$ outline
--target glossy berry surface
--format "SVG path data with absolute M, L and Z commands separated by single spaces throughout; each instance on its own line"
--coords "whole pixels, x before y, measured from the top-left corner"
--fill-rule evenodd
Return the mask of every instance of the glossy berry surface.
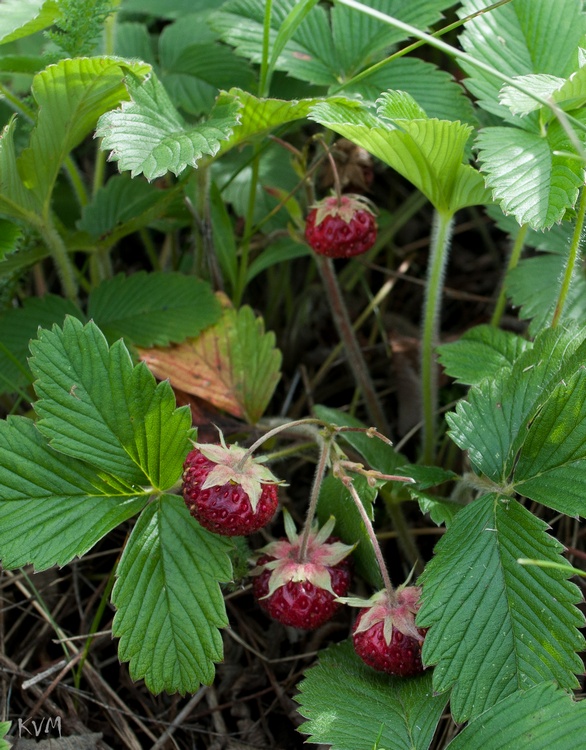
M 419 629 L 422 641 L 400 632 L 397 628 L 393 628 L 390 644 L 386 642 L 384 634 L 384 622 L 378 622 L 367 630 L 353 634 L 353 642 L 355 651 L 365 663 L 377 670 L 396 676 L 407 677 L 421 674 L 424 670 L 421 657 L 423 638 L 426 632 Z M 366 610 L 359 614 L 355 627 L 359 626 L 360 621 Z
M 363 253 L 370 249 L 375 243 L 377 234 L 377 224 L 373 214 L 364 202 L 355 197 L 344 195 L 338 201 L 338 197 L 328 197 L 312 208 L 306 219 L 305 236 L 306 241 L 317 254 L 333 258 L 349 258 Z
M 226 536 L 244 536 L 253 533 L 266 525 L 275 514 L 278 503 L 278 485 L 274 482 L 263 482 L 256 480 L 255 493 L 249 486 L 251 480 L 245 478 L 239 481 L 238 474 L 230 473 L 227 467 L 205 455 L 201 448 L 196 448 L 188 454 L 184 465 L 183 480 L 183 496 L 187 507 L 194 518 L 205 528 L 212 532 Z M 219 477 L 215 480 L 213 472 Z M 266 467 L 258 467 L 266 471 Z M 250 488 L 249 493 L 244 487 Z
M 271 571 L 265 568 L 261 574 L 253 579 L 253 593 L 262 609 L 271 617 L 282 624 L 296 628 L 309 630 L 316 629 L 332 618 L 342 605 L 336 601 L 336 596 L 344 596 L 349 588 L 351 579 L 350 562 L 346 558 L 334 566 L 326 566 L 330 576 L 332 593 L 306 580 L 295 581 L 289 580 L 268 596 Z M 258 561 L 258 566 L 262 567 L 276 558 L 264 554 Z

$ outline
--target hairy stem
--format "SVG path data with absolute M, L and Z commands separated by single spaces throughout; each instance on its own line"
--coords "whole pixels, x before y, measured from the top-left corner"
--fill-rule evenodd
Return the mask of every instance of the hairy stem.
M 551 327 L 555 327 L 559 323 L 568 295 L 572 279 L 576 265 L 579 259 L 581 241 L 586 213 L 586 190 L 582 189 L 577 217 L 573 235 L 570 247 L 570 251 L 556 306 L 551 324 Z
M 389 424 L 381 405 L 361 350 L 355 335 L 337 279 L 332 260 L 323 256 L 315 255 L 316 260 L 326 292 L 335 326 L 346 351 L 346 357 L 357 384 L 361 390 L 364 398 L 369 419 L 378 430 L 388 436 L 390 432 Z
M 453 213 L 440 213 L 437 209 L 434 214 L 434 220 L 426 286 L 421 349 L 421 371 L 423 426 L 423 447 L 422 456 L 424 464 L 432 464 L 435 456 L 435 424 L 437 408 L 437 375 L 434 350 L 439 334 L 439 318 L 443 281 L 453 229 Z
M 47 217 L 40 228 L 41 234 L 51 253 L 54 262 L 66 297 L 71 300 L 76 301 L 78 294 L 78 288 L 74 266 L 71 262 L 66 246 L 62 238 L 56 229 L 50 217 Z
M 233 300 L 235 307 L 240 306 L 246 285 L 247 281 L 248 265 L 254 220 L 254 216 L 256 201 L 256 194 L 259 176 L 260 151 L 256 148 L 251 167 L 251 177 L 249 185 L 249 191 L 247 210 L 245 220 L 244 234 L 240 250 L 240 259 L 236 283 Z
M 392 584 L 379 542 L 377 538 L 371 521 L 357 492 L 351 479 L 344 473 L 337 474 L 348 490 L 360 515 L 372 545 L 387 595 L 390 606 L 395 606 L 397 603 L 397 597 L 396 592 Z
M 314 475 L 310 497 L 300 544 L 298 562 L 302 563 L 306 560 L 309 538 L 318 502 L 321 487 L 330 456 L 330 452 L 333 439 L 333 435 L 329 434 L 322 442 L 320 448 L 320 454 Z
M 505 278 L 509 271 L 516 267 L 519 261 L 524 245 L 528 229 L 528 225 L 524 224 L 519 229 L 514 241 L 504 278 Z M 491 320 L 491 326 L 499 327 L 506 304 L 506 292 L 503 278 L 503 283 L 495 307 Z

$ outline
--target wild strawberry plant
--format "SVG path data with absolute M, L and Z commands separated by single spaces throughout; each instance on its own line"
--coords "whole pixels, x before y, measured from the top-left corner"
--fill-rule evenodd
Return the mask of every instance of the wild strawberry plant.
M 231 537 L 264 528 L 275 512 L 280 483 L 278 457 L 304 454 L 300 438 L 320 451 L 302 530 L 284 513 L 285 538 L 262 545 L 251 535 L 251 584 L 261 608 L 284 624 L 310 630 L 354 603 L 362 610 L 346 640 L 324 648 L 297 687 L 301 735 L 339 750 L 448 747 L 452 750 L 579 747 L 586 732 L 586 704 L 577 693 L 584 674 L 582 594 L 559 541 L 547 524 L 586 517 L 586 314 L 581 249 L 586 203 L 583 186 L 586 155 L 586 15 L 581 0 L 416 0 L 412 1 L 220 0 L 194 8 L 180 2 L 21 0 L 0 4 L 0 254 L 0 380 L 6 417 L 0 424 L 0 557 L 5 571 L 30 565 L 39 571 L 82 557 L 119 526 L 129 532 L 111 579 L 118 656 L 151 692 L 192 693 L 213 682 L 228 620 L 224 594 L 244 545 Z M 367 290 L 364 318 L 375 313 L 387 294 L 367 264 L 395 263 L 389 251 L 397 223 L 428 202 L 431 239 L 421 318 L 419 385 L 421 440 L 396 451 L 387 439 L 397 420 L 384 396 L 389 382 L 371 369 L 345 301 L 358 279 Z M 292 270 L 300 260 L 311 284 L 315 272 L 361 402 L 356 416 L 324 403 L 300 419 L 279 381 L 295 355 L 286 350 L 304 298 Z M 442 293 L 458 213 L 476 207 L 512 239 L 501 290 L 487 319 L 440 346 Z M 407 567 L 419 565 L 416 580 L 394 589 L 377 536 L 381 505 L 394 526 Z M 443 533 L 428 561 L 419 559 L 404 513 L 413 502 Z M 372 184 L 371 164 L 411 191 L 395 215 L 379 192 L 368 201 L 347 196 Z M 437 380 L 437 357 L 447 375 L 465 390 L 449 408 Z M 508 330 L 502 321 L 508 299 L 528 325 Z M 367 231 L 339 253 L 340 237 L 355 231 L 359 213 Z M 236 438 L 226 443 L 208 423 L 227 419 Z M 437 729 L 449 706 L 453 738 L 443 741 Z M 360 149 L 361 159 L 350 167 L 340 155 Z M 363 597 L 349 595 L 351 567 Z M 330 167 L 332 196 L 323 182 L 324 165 Z

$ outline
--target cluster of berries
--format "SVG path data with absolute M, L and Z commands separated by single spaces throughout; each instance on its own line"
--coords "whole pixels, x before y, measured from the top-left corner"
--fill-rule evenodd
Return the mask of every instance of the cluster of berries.
M 253 593 L 260 606 L 269 616 L 285 625 L 301 629 L 315 629 L 333 617 L 343 603 L 363 607 L 353 629 L 353 641 L 356 652 L 371 667 L 394 675 L 411 676 L 422 672 L 421 649 L 425 632 L 415 625 L 415 615 L 418 611 L 420 589 L 414 586 L 398 589 L 394 602 L 390 602 L 386 591 L 380 592 L 367 601 L 344 597 L 350 588 L 351 574 L 349 555 L 353 549 L 332 535 L 334 518 L 319 529 L 311 527 L 299 535 L 289 514 L 284 513 L 286 537 L 267 545 L 259 551 L 256 566 L 251 572 L 253 579 Z M 206 529 L 225 536 L 245 536 L 257 531 L 268 523 L 276 512 L 278 480 L 260 459 L 251 457 L 244 448 L 227 444 L 196 444 L 186 458 L 183 476 L 183 496 L 190 513 Z

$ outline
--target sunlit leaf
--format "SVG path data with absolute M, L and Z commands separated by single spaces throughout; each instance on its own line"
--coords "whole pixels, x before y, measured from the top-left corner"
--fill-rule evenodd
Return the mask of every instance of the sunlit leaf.
M 0 4 L 0 44 L 11 42 L 44 29 L 52 25 L 60 13 L 58 0 L 3 0 Z

